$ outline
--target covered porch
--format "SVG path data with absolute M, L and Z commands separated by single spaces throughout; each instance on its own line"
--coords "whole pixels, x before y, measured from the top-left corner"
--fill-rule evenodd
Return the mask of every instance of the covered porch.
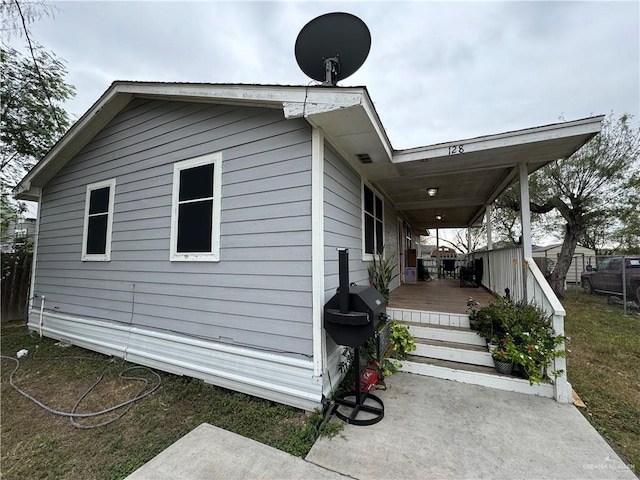
M 552 318 L 556 334 L 564 334 L 564 309 L 533 261 L 530 222 L 528 175 L 556 160 L 569 157 L 600 131 L 602 116 L 489 136 L 395 152 L 392 159 L 396 174 L 381 176 L 372 183 L 389 197 L 399 215 L 416 236 L 430 230 L 445 228 L 472 228 L 487 225 L 486 250 L 470 253 L 464 262 L 478 266 L 482 272 L 481 286 L 477 288 L 461 288 L 458 278 L 434 278 L 428 282 L 404 283 L 391 292 L 387 313 L 394 319 L 408 325 L 416 340 L 417 350 L 403 364 L 403 370 L 407 372 L 553 398 L 562 403 L 571 403 L 571 388 L 566 379 L 566 363 L 564 358 L 555 359 L 552 370 L 565 372 L 551 383 L 531 386 L 526 379 L 496 374 L 491 356 L 482 338 L 469 328 L 466 300 L 471 296 L 483 307 L 508 292 L 511 299 L 536 304 Z M 521 222 L 522 242 L 517 247 L 493 250 L 490 208 L 493 202 L 503 191 L 516 182 L 520 184 Z M 402 259 L 404 246 L 398 241 L 398 252 Z
M 390 293 L 387 312 L 393 320 L 408 327 L 414 338 L 417 348 L 402 364 L 402 371 L 502 390 L 553 398 L 562 403 L 570 403 L 572 399 L 571 385 L 566 380 L 566 358 L 556 358 L 547 371 L 563 371 L 564 373 L 548 383 L 530 385 L 529 381 L 516 375 L 505 375 L 497 373 L 484 339 L 471 329 L 466 303 L 471 296 L 482 307 L 494 302 L 499 296 L 497 292 L 509 291 L 510 298 L 516 301 L 527 301 L 540 307 L 551 317 L 555 333 L 564 333 L 564 310 L 533 260 L 524 258 L 522 246 L 496 250 L 477 252 L 469 256 L 472 260 L 482 262 L 484 274 L 481 285 L 477 287 L 461 287 L 459 279 L 445 278 L 402 284 Z
M 430 281 L 419 281 L 415 283 L 404 283 L 390 293 L 388 308 L 400 310 L 412 310 L 466 314 L 467 310 L 466 302 L 472 297 L 482 306 L 490 304 L 497 297 L 482 287 L 471 288 L 465 287 L 461 289 L 459 279 L 453 278 L 437 278 Z

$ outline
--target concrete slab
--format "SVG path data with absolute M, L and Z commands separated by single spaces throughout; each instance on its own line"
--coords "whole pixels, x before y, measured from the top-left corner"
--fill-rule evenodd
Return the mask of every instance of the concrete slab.
M 482 478 L 555 479 L 637 479 L 635 475 L 573 405 L 562 405 L 549 399 L 399 372 L 387 380 L 388 390 L 374 392 L 385 402 L 385 416 L 380 423 L 365 427 L 347 425 L 341 434 L 331 439 L 320 437 L 306 457 L 309 462 L 360 480 L 375 479 L 471 479 Z
M 330 471 L 274 448 L 208 424 L 202 424 L 169 447 L 129 476 L 127 480 L 165 480 L 260 479 L 296 480 L 303 479 L 335 480 L 346 478 L 338 473 Z

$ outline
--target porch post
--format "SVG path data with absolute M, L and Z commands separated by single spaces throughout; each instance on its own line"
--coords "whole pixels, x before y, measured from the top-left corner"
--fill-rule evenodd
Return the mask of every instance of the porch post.
M 492 226 L 491 213 L 492 209 L 491 205 L 487 205 L 486 207 L 485 214 L 486 228 L 487 244 L 487 250 L 492 250 Z
M 439 241 L 439 230 L 437 227 L 436 230 L 436 278 L 440 278 L 440 260 Z
M 528 180 L 528 171 L 526 161 L 519 163 L 519 176 L 521 199 L 521 215 L 522 237 L 523 264 L 522 267 L 522 286 L 523 298 L 525 302 L 529 301 L 527 285 L 528 280 L 527 276 L 528 272 L 528 259 L 532 258 L 531 224 L 530 217 L 529 189 Z
M 528 178 L 527 164 L 524 162 L 519 163 L 519 172 L 520 176 L 519 180 L 520 186 L 521 214 L 522 236 L 523 255 L 525 259 L 532 257 L 531 227 L 530 214 L 530 206 Z

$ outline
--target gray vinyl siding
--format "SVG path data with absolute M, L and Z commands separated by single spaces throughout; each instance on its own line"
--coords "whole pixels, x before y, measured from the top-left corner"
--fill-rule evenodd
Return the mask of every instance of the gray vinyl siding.
M 349 248 L 349 259 L 350 281 L 359 284 L 368 284 L 368 262 L 362 262 L 361 188 L 361 182 L 359 174 L 354 171 L 331 149 L 327 146 L 325 150 L 324 175 L 324 267 L 325 295 L 326 301 L 334 294 L 339 282 L 338 277 L 338 248 Z
M 305 358 L 312 355 L 311 266 L 311 138 L 309 125 L 303 120 L 285 120 L 281 110 L 136 99 L 119 114 L 44 187 L 42 199 L 35 292 L 46 297 L 46 307 L 60 313 L 87 318 L 97 318 L 296 355 Z M 169 262 L 173 167 L 174 163 L 214 152 L 222 152 L 223 158 L 220 262 Z M 81 262 L 86 185 L 113 178 L 117 179 L 110 262 Z
M 325 149 L 324 176 L 324 196 L 325 288 L 325 296 L 327 300 L 334 294 L 338 284 L 338 248 L 349 248 L 350 281 L 361 285 L 369 283 L 368 267 L 370 262 L 362 261 L 362 226 L 361 181 L 360 175 L 347 165 L 328 145 Z M 397 211 L 383 194 L 384 208 L 384 239 L 385 257 L 393 256 L 397 260 L 397 245 L 398 241 L 397 224 Z M 393 289 L 399 283 L 395 281 L 392 285 Z

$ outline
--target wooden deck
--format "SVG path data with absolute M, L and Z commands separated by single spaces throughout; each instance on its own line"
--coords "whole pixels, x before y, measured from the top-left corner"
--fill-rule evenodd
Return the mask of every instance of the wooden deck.
M 405 283 L 391 292 L 388 306 L 391 308 L 406 309 L 464 314 L 468 312 L 466 304 L 469 297 L 473 297 L 482 306 L 488 305 L 495 300 L 495 296 L 481 287 L 477 288 L 461 287 L 458 279 L 445 278 L 447 279 L 435 279 L 429 282 L 422 281 L 415 283 Z

